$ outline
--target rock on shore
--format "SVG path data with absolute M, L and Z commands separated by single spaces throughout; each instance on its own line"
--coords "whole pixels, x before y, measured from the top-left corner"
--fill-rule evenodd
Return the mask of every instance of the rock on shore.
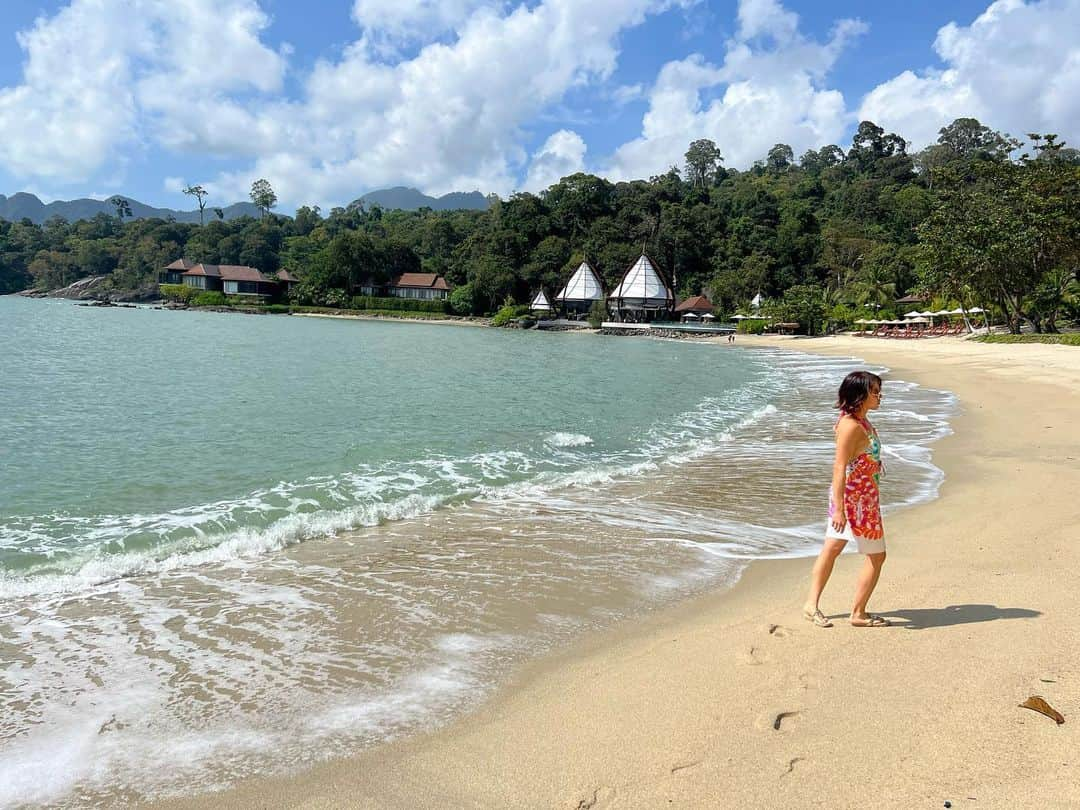
M 113 303 L 128 302 L 146 302 L 159 300 L 160 296 L 157 284 L 149 284 L 134 290 L 116 290 L 111 288 L 110 276 L 100 275 L 81 279 L 65 287 L 49 291 L 27 290 L 17 294 L 28 297 L 43 297 L 104 301 Z

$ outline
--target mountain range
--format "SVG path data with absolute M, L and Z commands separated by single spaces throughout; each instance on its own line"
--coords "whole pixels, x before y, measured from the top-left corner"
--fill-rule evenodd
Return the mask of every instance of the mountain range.
M 116 209 L 110 201 L 84 198 L 69 201 L 56 201 L 45 204 L 34 194 L 19 192 L 8 197 L 0 193 L 0 219 L 16 222 L 25 218 L 41 225 L 51 217 L 60 216 L 70 222 L 92 218 L 100 213 L 115 215 Z M 362 203 L 366 206 L 377 204 L 386 209 L 416 210 L 422 207 L 429 207 L 434 210 L 473 209 L 486 209 L 489 201 L 479 191 L 450 193 L 437 198 L 428 196 L 413 188 L 396 187 L 368 192 L 352 204 Z M 172 218 L 179 222 L 195 223 L 199 221 L 199 210 L 184 211 L 150 206 L 125 196 L 130 206 L 133 218 Z M 225 220 L 246 216 L 259 217 L 259 209 L 251 202 L 238 202 L 222 208 Z M 207 223 L 216 216 L 209 204 L 204 215 Z

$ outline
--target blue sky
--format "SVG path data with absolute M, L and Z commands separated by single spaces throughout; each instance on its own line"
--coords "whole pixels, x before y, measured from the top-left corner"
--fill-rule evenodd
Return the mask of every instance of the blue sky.
M 997 0 L 876 4 L 795 0 L 534 0 L 522 6 L 488 0 L 186 0 L 143 0 L 134 14 L 129 0 L 5 0 L 0 34 L 0 194 L 28 190 L 48 199 L 124 194 L 152 204 L 187 208 L 182 186 L 199 182 L 211 191 L 211 205 L 243 200 L 253 178 L 269 178 L 287 212 L 302 204 L 341 205 L 374 188 L 402 184 L 435 194 L 474 189 L 506 195 L 516 190 L 538 191 L 571 171 L 591 171 L 616 179 L 647 177 L 681 162 L 688 142 L 703 136 L 716 140 L 729 166 L 744 168 L 780 141 L 800 152 L 832 142 L 846 145 L 858 120 L 868 117 L 920 147 L 933 140 L 939 128 L 958 116 L 973 116 L 1004 132 L 1054 131 L 1075 144 L 1080 138 L 1080 0 Z

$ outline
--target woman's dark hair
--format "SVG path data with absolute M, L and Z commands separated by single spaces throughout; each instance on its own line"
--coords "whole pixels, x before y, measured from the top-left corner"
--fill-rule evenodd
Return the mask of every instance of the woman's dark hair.
M 882 384 L 882 377 L 867 371 L 855 371 L 847 375 L 840 386 L 837 399 L 834 407 L 840 409 L 843 414 L 854 414 L 874 390 L 880 391 Z

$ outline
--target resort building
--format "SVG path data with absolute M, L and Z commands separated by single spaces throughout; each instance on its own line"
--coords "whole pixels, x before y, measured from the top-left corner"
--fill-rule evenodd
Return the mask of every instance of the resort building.
M 159 276 L 159 282 L 163 284 L 178 284 L 204 291 L 219 291 L 227 295 L 269 298 L 286 292 L 299 280 L 286 270 L 279 270 L 275 277 L 269 277 L 249 266 L 227 265 L 215 265 L 191 262 L 185 259 L 180 259 L 167 266 Z
M 907 305 L 921 304 L 927 302 L 927 296 L 925 296 L 914 294 L 911 294 L 895 299 L 895 304 L 899 306 Z
M 541 289 L 533 299 L 530 305 L 530 309 L 534 312 L 543 313 L 550 313 L 552 308 L 548 299 L 543 290 Z
M 299 283 L 299 279 L 286 269 L 279 269 L 275 275 L 278 281 L 282 286 L 282 292 L 287 295 L 292 289 L 295 284 Z
M 183 284 L 183 274 L 194 267 L 195 263 L 185 259 L 179 259 L 166 266 L 163 271 L 159 274 L 159 282 L 163 284 Z
M 595 301 L 604 300 L 603 287 L 597 275 L 587 261 L 583 261 L 560 292 L 555 296 L 555 306 L 565 314 L 580 313 L 587 313 Z
M 713 304 L 705 295 L 698 295 L 687 299 L 676 306 L 674 312 L 682 320 L 696 320 L 708 316 L 713 317 Z
M 444 300 L 448 298 L 451 290 L 450 286 L 442 276 L 431 273 L 404 273 L 391 280 L 386 292 L 393 297 L 423 300 Z
M 643 253 L 625 272 L 620 282 L 608 297 L 608 307 L 617 322 L 647 322 L 670 319 L 675 305 L 675 295 L 670 285 L 648 256 Z

